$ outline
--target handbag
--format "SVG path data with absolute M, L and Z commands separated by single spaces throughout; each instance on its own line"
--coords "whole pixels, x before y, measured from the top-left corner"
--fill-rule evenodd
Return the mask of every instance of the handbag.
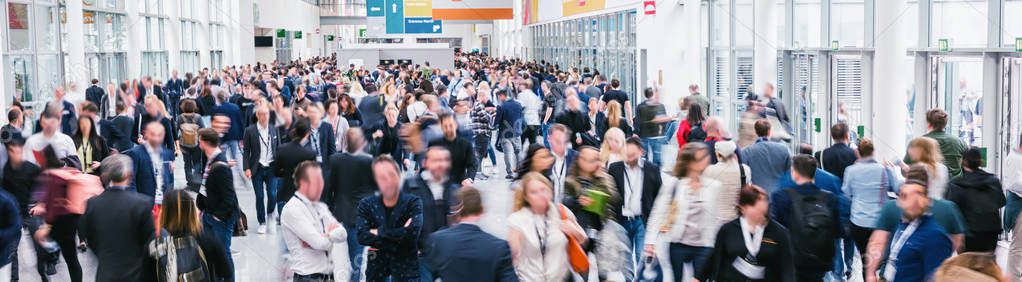
M 237 210 L 238 214 L 238 218 L 236 222 L 232 237 L 242 237 L 247 235 L 248 225 L 247 217 L 243 211 L 239 208 Z
M 580 243 L 575 237 L 565 234 L 568 240 L 567 249 L 569 263 L 573 271 L 577 273 L 587 273 L 589 269 L 589 262 L 587 256 Z M 564 205 L 558 205 L 560 217 L 562 221 L 568 219 L 567 216 Z

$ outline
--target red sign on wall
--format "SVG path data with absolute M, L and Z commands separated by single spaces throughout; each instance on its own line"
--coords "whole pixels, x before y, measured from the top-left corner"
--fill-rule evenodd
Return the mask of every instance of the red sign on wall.
M 655 15 L 656 13 L 656 2 L 654 1 L 644 1 L 644 14 L 647 15 Z

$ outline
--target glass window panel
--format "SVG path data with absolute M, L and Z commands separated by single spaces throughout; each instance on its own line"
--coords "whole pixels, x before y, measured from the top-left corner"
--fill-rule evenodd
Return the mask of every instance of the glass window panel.
M 89 52 L 99 51 L 100 31 L 100 27 L 97 21 L 98 13 L 93 11 L 84 11 L 83 16 L 86 24 L 83 25 L 84 38 L 85 44 L 85 50 Z
M 938 41 L 943 38 L 950 39 L 951 48 L 980 47 L 986 47 L 988 18 L 987 13 L 987 0 L 945 0 L 943 1 L 933 1 L 932 6 L 932 12 L 931 47 L 937 47 Z
M 31 33 L 32 24 L 30 21 L 30 9 L 29 4 L 13 3 L 8 3 L 7 7 L 8 19 L 8 42 L 10 51 L 27 51 L 31 50 Z
M 713 2 L 713 7 L 710 9 L 713 14 L 713 21 L 710 27 L 711 31 L 711 46 L 726 46 L 730 45 L 731 24 L 730 0 L 719 1 Z
M 39 82 L 40 97 L 48 97 L 52 96 L 53 90 L 59 85 L 63 84 L 63 81 L 60 76 L 62 65 L 59 56 L 55 54 L 51 55 L 38 55 L 38 62 L 39 74 L 46 74 L 44 75 L 40 75 L 38 80 Z
M 1004 5 L 1002 8 L 1004 17 L 1002 17 L 1003 47 L 1011 48 L 1015 46 L 1017 37 L 1022 37 L 1022 11 L 1022 0 L 1005 0 Z
M 793 15 L 794 27 L 793 26 L 794 38 L 794 47 L 798 48 L 811 47 L 821 47 L 821 5 L 820 0 L 795 0 L 795 15 Z
M 57 19 L 56 14 L 58 10 L 56 7 L 52 6 L 36 5 L 36 10 L 35 20 L 37 24 L 35 26 L 37 34 L 36 33 L 36 38 L 38 45 L 38 51 L 57 51 L 59 39 L 57 31 Z
M 909 1 L 906 4 L 906 10 L 899 21 L 903 23 L 904 33 L 903 40 L 905 41 L 907 48 L 917 48 L 922 47 L 918 45 L 919 39 L 919 14 L 918 1 Z M 882 32 L 878 30 L 874 32 Z
M 831 40 L 839 40 L 839 46 L 846 47 L 864 47 L 864 26 L 865 18 L 864 9 L 865 5 L 863 0 L 833 0 L 831 4 L 831 13 L 830 17 L 831 23 Z M 914 32 L 905 34 L 916 34 Z
M 785 1 L 777 1 L 775 8 L 774 6 L 775 20 L 775 33 L 776 44 L 778 48 L 783 48 L 787 46 L 787 43 L 785 37 L 786 33 L 785 26 L 785 22 L 787 11 Z
M 31 56 L 7 56 L 6 65 L 9 69 L 5 68 L 5 88 L 8 93 L 14 93 L 13 98 L 26 102 L 35 100 L 33 96 L 36 92 L 32 87 L 34 79 L 33 62 Z M 10 101 L 4 101 L 5 104 Z
M 735 9 L 733 15 L 734 34 L 735 46 L 738 47 L 752 47 L 757 36 L 754 30 L 756 14 L 754 12 L 753 0 L 735 0 Z

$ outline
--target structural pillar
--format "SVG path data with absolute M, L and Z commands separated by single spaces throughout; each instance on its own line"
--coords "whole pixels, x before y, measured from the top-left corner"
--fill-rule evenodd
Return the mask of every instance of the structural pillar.
M 875 26 L 888 27 L 877 31 L 881 33 L 873 35 L 875 39 L 875 52 L 874 71 L 875 86 L 872 116 L 875 127 L 872 131 L 875 136 L 868 136 L 877 144 L 875 156 L 882 159 L 900 159 L 905 152 L 906 140 L 906 125 L 909 89 L 907 83 L 912 77 L 908 75 L 905 69 L 906 53 L 906 46 L 903 39 L 905 35 L 905 19 L 898 16 L 906 8 L 906 0 L 884 0 L 875 2 Z M 917 99 L 921 99 L 925 93 L 917 93 Z M 920 121 L 916 121 L 916 126 L 920 126 Z
M 68 66 L 65 70 L 65 81 L 68 83 L 75 83 L 78 87 L 79 92 L 67 92 L 67 99 L 71 101 L 81 101 L 85 99 L 84 94 L 85 89 L 89 86 L 90 80 L 88 67 L 85 61 L 84 46 L 84 27 L 83 6 L 82 1 L 67 1 L 66 5 L 67 24 L 65 26 L 68 30 L 65 38 L 68 42 L 69 49 L 66 55 L 67 65 Z M 100 19 L 94 15 L 94 20 L 99 21 Z M 41 76 L 50 74 L 40 74 Z
M 754 71 L 753 75 L 754 87 L 758 92 L 767 82 L 776 84 L 777 76 L 777 29 L 775 12 L 777 8 L 776 0 L 756 0 L 753 5 L 755 21 L 754 30 L 755 35 L 754 48 Z

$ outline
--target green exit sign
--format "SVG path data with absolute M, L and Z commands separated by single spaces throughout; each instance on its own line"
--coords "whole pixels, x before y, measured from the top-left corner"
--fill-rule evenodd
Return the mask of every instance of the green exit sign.
M 941 38 L 943 39 L 939 39 L 938 44 L 938 48 L 940 52 L 948 52 L 950 48 L 950 40 L 945 38 Z
M 835 51 L 839 50 L 839 41 L 837 40 L 833 40 L 831 43 L 831 48 L 834 52 Z
M 814 118 L 814 131 L 818 133 L 821 132 L 821 122 L 822 122 L 821 118 L 817 117 L 818 118 Z
M 1017 37 L 1015 42 L 1015 46 L 1016 52 L 1022 52 L 1022 37 Z
M 328 41 L 334 41 L 335 38 L 334 35 L 328 35 L 326 36 L 327 40 Z
M 284 29 L 277 29 L 276 32 L 276 37 L 280 38 L 284 38 L 287 37 L 287 31 Z
M 865 126 L 863 125 L 858 125 L 856 130 L 859 137 L 860 138 L 862 138 L 864 135 L 865 137 Z
M 365 28 L 360 28 L 359 31 L 358 36 L 362 38 L 366 37 L 367 31 L 367 29 Z
M 295 31 L 294 34 L 294 39 L 302 39 L 303 33 L 302 31 Z

